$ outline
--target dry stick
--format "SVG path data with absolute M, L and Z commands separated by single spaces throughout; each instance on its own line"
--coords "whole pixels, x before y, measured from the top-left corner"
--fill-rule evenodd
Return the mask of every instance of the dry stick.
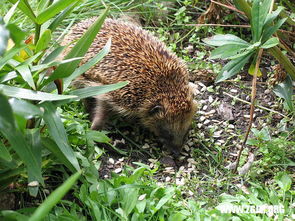
M 238 12 L 242 14 L 246 14 L 245 13 L 239 10 L 233 6 L 224 4 L 219 2 L 217 2 L 213 0 L 211 0 L 211 2 L 224 7 L 234 11 Z
M 249 123 L 245 136 L 245 138 L 238 153 L 237 159 L 236 161 L 236 165 L 234 169 L 234 174 L 235 172 L 236 174 L 239 163 L 241 154 L 244 148 L 246 143 L 252 126 L 253 120 L 254 111 L 255 107 L 254 105 L 256 94 L 256 89 L 257 75 L 261 59 L 262 53 L 263 53 L 263 49 L 259 49 L 259 50 L 255 67 L 255 69 L 252 82 L 251 102 L 250 111 L 250 116 Z
M 287 118 L 289 117 L 275 110 L 271 109 L 265 107 L 260 105 L 256 105 L 256 107 L 266 111 L 272 112 L 281 116 L 285 118 Z M 235 100 L 251 105 L 251 102 L 249 102 L 238 97 L 228 93 L 226 92 L 224 92 L 222 93 L 234 99 Z M 257 81 L 256 83 L 258 83 Z

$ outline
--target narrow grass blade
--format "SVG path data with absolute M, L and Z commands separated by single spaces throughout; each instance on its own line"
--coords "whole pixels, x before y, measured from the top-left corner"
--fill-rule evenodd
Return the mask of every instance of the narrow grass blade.
M 8 24 L 15 11 L 15 10 L 17 7 L 19 3 L 19 1 L 17 1 L 9 10 L 6 14 L 3 19 L 4 23 Z
M 17 67 L 16 68 L 16 69 L 22 77 L 24 81 L 28 83 L 28 84 L 32 89 L 36 90 L 36 87 L 30 70 L 28 66 L 29 65 L 22 65 Z
M 81 3 L 81 1 L 79 1 L 69 6 L 61 13 L 55 18 L 49 26 L 48 29 L 50 29 L 52 32 L 56 30 L 56 29 L 65 18 L 66 17 L 72 12 L 75 7 Z
M 110 8 L 107 8 L 94 23 L 83 35 L 77 42 L 76 44 L 65 58 L 66 59 L 72 58 L 75 57 L 83 57 L 92 43 L 97 34 L 101 27 L 108 13 L 109 9 Z M 60 65 L 50 77 L 47 81 L 52 81 L 59 78 L 64 78 L 70 76 L 74 71 L 78 65 L 80 61 L 73 61 L 73 62 L 66 64 Z
M 74 152 L 71 147 L 70 147 L 65 129 L 60 117 L 56 112 L 56 108 L 55 107 L 52 103 L 46 102 L 42 104 L 42 108 L 43 106 L 45 110 L 43 117 L 43 118 L 47 125 L 49 133 L 58 146 L 60 150 L 63 154 L 77 171 L 80 170 L 79 164 Z
M 42 138 L 41 141 L 43 146 L 53 153 L 57 159 L 59 159 L 61 163 L 65 165 L 67 168 L 73 172 L 75 172 L 77 171 L 70 161 L 67 158 L 60 149 L 57 145 L 52 139 L 48 138 Z
M 9 152 L 2 142 L 0 142 L 0 158 L 4 159 L 2 160 L 11 161 L 12 159 L 12 158 Z
M 28 0 L 20 0 L 18 6 L 19 9 L 33 21 L 36 22 L 36 17 L 32 9 L 27 1 Z M 17 0 L 10 0 L 8 1 L 12 3 L 13 4 L 15 4 L 19 1 Z
M 64 79 L 64 91 L 69 86 L 72 81 L 73 80 L 79 76 L 84 73 L 99 62 L 109 53 L 111 45 L 111 40 L 110 38 L 102 50 L 95 56 L 86 63 L 78 68 L 69 76 Z
M 12 97 L 26 99 L 31 100 L 48 101 L 63 100 L 68 99 L 77 98 L 77 96 L 71 95 L 61 95 L 46 93 L 44 92 L 34 91 L 27 89 L 26 89 L 0 84 L 0 91 L 7 96 Z
M 50 194 L 50 196 L 37 208 L 33 214 L 29 219 L 29 221 L 35 221 L 44 220 L 44 219 L 48 214 L 50 211 L 63 197 L 71 188 L 75 183 L 77 181 L 81 174 L 81 171 L 79 171 L 68 178 L 63 184 Z
M 58 1 L 57 1 L 51 5 L 39 14 L 36 18 L 36 23 L 38 24 L 42 24 L 44 23 L 53 17 L 60 12 L 73 3 L 81 0 L 60 0 Z
M 1 58 L 0 63 L 0 69 L 2 69 L 5 64 L 14 56 L 20 51 L 26 47 L 28 46 L 24 45 L 22 46 L 16 46 L 12 48 L 3 55 L 5 56 Z M 1 29 L 1 24 L 0 27 Z M 1 37 L 1 33 L 0 35 Z M 1 48 L 1 44 L 0 46 Z M 2 33 L 3 35 L 3 32 Z

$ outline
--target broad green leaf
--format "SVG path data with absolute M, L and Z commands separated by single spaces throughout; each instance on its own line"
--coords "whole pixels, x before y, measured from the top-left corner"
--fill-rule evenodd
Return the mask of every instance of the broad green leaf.
M 83 99 L 88 97 L 95 96 L 97 95 L 106 93 L 114 90 L 119 89 L 127 85 L 128 83 L 126 80 L 125 82 L 121 82 L 114 84 L 98 86 L 84 88 L 78 89 L 75 90 L 70 92 L 71 95 L 75 95 L 76 96 L 80 99 Z
M 9 36 L 9 32 L 5 27 L 4 25 L 0 23 L 0 56 L 2 56 L 6 50 L 8 43 Z M 1 61 L 0 64 L 2 63 Z M 1 70 L 1 65 L 0 68 Z
M 49 133 L 60 149 L 60 150 L 72 165 L 77 171 L 80 170 L 79 164 L 75 155 L 74 152 L 69 144 L 67 135 L 63 124 L 60 117 L 56 111 L 55 107 L 52 103 L 46 102 L 41 105 L 45 110 L 43 117 L 44 120 L 48 128 Z
M 284 174 L 277 178 L 276 179 L 277 182 L 281 189 L 286 192 L 287 191 L 291 188 L 292 181 L 290 177 L 290 176 L 285 173 Z
M 175 193 L 174 190 L 175 192 L 174 188 L 170 187 L 171 188 L 167 187 L 169 188 L 165 189 L 165 194 L 159 201 L 155 208 L 157 210 L 158 210 L 165 204 L 173 197 Z
M 108 13 L 109 9 L 108 7 L 99 17 L 94 23 L 83 35 L 77 42 L 70 52 L 66 55 L 65 59 L 67 59 L 75 57 L 83 57 L 92 43 L 101 27 Z M 73 61 L 73 62 L 66 64 L 60 65 L 50 77 L 47 81 L 52 81 L 59 78 L 64 78 L 70 76 L 74 71 L 78 65 L 80 61 Z
M 284 82 L 282 82 L 278 84 L 274 87 L 274 93 L 281 98 L 285 99 L 286 102 L 290 110 L 292 110 L 294 109 L 292 99 L 293 91 L 292 80 L 290 76 L 287 76 Z
M 52 32 L 56 30 L 56 29 L 65 18 L 66 17 L 71 13 L 76 6 L 80 4 L 81 1 L 75 1 L 77 2 L 69 6 L 61 13 L 55 18 L 49 26 L 48 29 L 50 29 Z
M 266 29 L 265 27 L 262 37 L 262 42 L 266 41 L 280 28 L 287 19 L 288 18 L 282 18 L 284 19 L 280 19 L 275 25 L 267 27 Z
M 221 71 L 218 75 L 215 81 L 217 83 L 218 83 L 231 77 L 237 74 L 243 67 L 248 61 L 253 54 L 253 52 L 243 57 L 238 58 L 231 61 L 224 66 Z
M 12 158 L 9 152 L 4 144 L 0 141 L 0 158 L 1 158 L 6 161 L 11 161 L 12 159 Z
M 0 61 L 0 69 L 2 69 L 5 64 L 14 56 L 24 48 L 27 46 L 25 45 L 21 45 L 23 46 L 15 46 L 8 51 L 3 55 L 5 56 L 1 58 Z M 1 37 L 1 33 L 0 31 L 0 35 Z
M 39 52 L 47 48 L 49 43 L 50 43 L 51 39 L 51 30 L 48 29 L 44 31 L 41 36 L 37 43 L 35 50 L 35 53 Z
M 53 94 L 25 89 L 12 86 L 8 86 L 6 85 L 0 84 L 0 91 L 7 96 L 12 97 L 25 99 L 32 100 L 48 101 L 61 100 L 68 99 L 77 98 L 77 96 L 69 95 L 61 95 Z
M 23 221 L 27 221 L 28 219 L 28 217 L 18 212 L 11 210 L 2 210 L 4 211 L 0 211 L 0 215 L 4 217 L 4 220 L 10 220 Z
M 81 0 L 60 0 L 55 2 L 39 14 L 36 18 L 36 23 L 38 24 L 42 24 L 44 23 L 66 8 L 67 7 L 71 5 L 71 4 Z
M 121 202 L 122 208 L 127 216 L 130 214 L 136 205 L 137 203 L 139 189 L 137 188 L 126 188 L 122 190 L 121 189 L 121 194 L 123 198 L 123 200 Z
M 35 17 L 36 19 L 36 17 L 31 7 L 30 6 L 30 5 L 27 0 L 20 0 L 18 6 L 19 9 L 27 16 L 33 21 L 36 22 Z M 15 4 L 19 1 L 17 0 L 8 0 L 12 3 Z
M 80 176 L 82 172 L 78 171 L 67 179 L 64 183 L 50 194 L 46 199 L 35 211 L 28 221 L 35 221 L 44 220 L 44 218 L 48 215 L 50 211 L 64 196 L 72 187 L 76 182 Z
M 18 99 L 14 98 L 10 98 L 9 101 L 10 104 L 12 108 L 13 112 L 25 118 L 26 119 L 30 119 L 36 116 L 42 116 L 43 114 L 43 112 L 36 106 L 30 103 L 23 100 Z
M 248 73 L 253 76 L 254 76 L 255 69 L 255 65 L 253 64 L 251 64 L 248 70 Z M 258 67 L 258 69 L 257 76 L 260 77 L 262 76 L 262 73 Z
M 10 37 L 16 45 L 20 45 L 20 44 L 24 43 L 24 40 L 27 35 L 27 33 L 20 29 L 17 25 L 13 24 L 8 24 L 6 27 L 10 34 Z
M 276 11 L 273 12 L 267 15 L 264 26 L 265 27 L 271 24 L 271 22 L 272 22 L 277 18 L 280 13 L 284 8 L 285 7 L 279 6 Z
M 7 139 L 11 145 L 12 149 L 14 149 L 18 155 L 23 161 L 27 167 L 29 178 L 29 180 L 36 180 L 40 183 L 44 184 L 41 173 L 41 168 L 39 165 L 38 161 L 35 156 L 25 139 L 22 133 L 16 128 L 11 107 L 8 102 L 8 101 L 4 95 L 0 94 L 0 101 L 1 105 L 0 112 L 0 131 Z
M 38 163 L 38 168 L 39 168 L 43 167 L 41 165 L 42 160 L 41 155 L 42 146 L 40 136 L 40 130 L 36 128 L 32 129 L 27 129 L 26 132 L 26 139 L 31 150 L 37 163 Z M 39 188 L 38 184 L 37 186 L 29 186 L 29 189 L 30 195 L 36 197 L 38 193 Z M 30 174 L 30 171 L 28 171 L 29 175 L 28 181 L 29 183 L 34 181 L 38 180 L 38 177 L 34 177 L 34 174 Z
M 274 37 L 269 39 L 261 46 L 259 47 L 266 49 L 273 47 L 279 44 L 279 39 L 276 37 Z
M 73 165 L 67 158 L 60 149 L 57 145 L 52 139 L 48 138 L 41 138 L 42 145 L 46 148 L 53 153 L 53 154 L 60 162 L 61 163 L 65 165 L 70 171 L 75 172 L 77 171 Z
M 227 58 L 237 54 L 240 50 L 247 48 L 247 46 L 243 45 L 235 45 L 227 44 L 229 45 L 224 45 L 219 47 L 215 49 L 211 52 L 210 59 L 219 59 L 217 58 L 223 59 L 227 59 Z
M 270 8 L 271 3 L 272 2 L 268 0 L 264 0 L 261 4 L 260 1 L 261 0 L 254 0 L 252 7 L 251 14 L 251 29 L 254 43 L 260 40 L 262 32 L 262 29 L 265 22 L 266 17 Z
M 247 47 L 251 45 L 247 42 L 234 35 L 230 34 L 226 34 L 224 35 L 220 34 L 207 38 L 202 40 L 205 42 L 205 43 L 214 46 L 232 45 L 238 45 L 247 46 Z
M 111 38 L 110 38 L 102 50 L 95 56 L 86 63 L 78 68 L 69 76 L 64 79 L 64 91 L 69 86 L 72 81 L 73 80 L 79 76 L 84 73 L 99 62 L 104 58 L 104 56 L 108 54 L 110 50 L 111 44 Z
M 17 1 L 9 10 L 6 14 L 3 19 L 4 21 L 4 23 L 8 24 L 15 11 L 15 10 L 17 7 L 19 3 L 19 1 Z M 1 30 L 0 32 L 1 34 Z
M 17 67 L 16 68 L 16 69 L 18 72 L 22 77 L 24 81 L 28 83 L 29 86 L 35 90 L 36 90 L 36 87 L 30 70 L 28 65 L 22 65 Z

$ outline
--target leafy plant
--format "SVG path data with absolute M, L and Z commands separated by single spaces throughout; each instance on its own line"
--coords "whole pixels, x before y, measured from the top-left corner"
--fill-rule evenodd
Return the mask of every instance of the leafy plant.
M 248 42 L 232 34 L 218 35 L 205 39 L 204 42 L 210 45 L 219 47 L 212 51 L 211 57 L 214 58 L 230 59 L 231 61 L 224 66 L 216 79 L 216 82 L 220 82 L 236 75 L 252 58 L 251 65 L 248 71 L 253 77 L 252 83 L 251 104 L 249 125 L 241 148 L 238 154 L 236 166 L 234 170 L 236 171 L 239 163 L 240 157 L 246 143 L 252 125 L 256 92 L 256 85 L 257 77 L 260 73 L 259 67 L 264 48 L 271 51 L 271 49 L 276 50 L 275 56 L 281 51 L 276 47 L 280 42 L 277 37 L 272 37 L 287 19 L 288 18 L 283 18 L 275 22 L 280 13 L 283 9 L 282 7 L 278 7 L 276 11 L 272 12 L 274 3 L 274 1 L 264 0 L 263 1 L 257 0 L 253 0 L 252 8 L 243 0 L 236 0 L 235 3 L 237 7 L 244 11 L 245 14 L 250 18 L 252 41 Z M 291 64 L 290 68 L 289 66 L 290 62 L 285 55 L 281 55 L 286 58 L 282 64 L 288 72 L 291 78 L 287 77 L 285 81 L 276 86 L 276 94 L 284 98 L 289 106 L 290 110 L 293 110 L 292 95 L 292 83 L 290 78 L 295 79 L 295 67 Z
M 2 56 L 0 62 L 0 98 L 1 102 L 0 117 L 0 134 L 4 137 L 0 138 L 0 150 L 7 156 L 0 159 L 1 188 L 12 182 L 16 176 L 23 172 L 25 167 L 27 171 L 30 195 L 37 196 L 39 184 L 44 184 L 41 171 L 42 152 L 45 148 L 53 154 L 73 172 L 80 170 L 80 166 L 75 153 L 71 147 L 61 117 L 57 111 L 57 107 L 73 101 L 100 94 L 123 87 L 128 82 L 121 82 L 117 84 L 93 87 L 74 90 L 67 90 L 64 95 L 55 93 L 56 86 L 59 93 L 68 88 L 72 80 L 86 71 L 102 59 L 109 51 L 111 42 L 109 41 L 99 54 L 82 66 L 77 68 L 81 59 L 87 51 L 99 30 L 109 10 L 105 9 L 85 34 L 76 43 L 70 52 L 65 56 L 64 60 L 56 60 L 64 46 L 51 46 L 52 34 L 65 17 L 69 13 L 78 5 L 80 1 L 56 1 L 51 5 L 52 1 L 42 1 L 43 7 L 37 7 L 35 12 L 26 0 L 22 1 L 10 0 L 14 4 L 4 17 L 5 24 L 0 24 L 2 31 L 0 37 L 0 52 Z M 34 35 L 24 32 L 15 24 L 9 22 L 16 8 L 29 18 L 35 27 Z M 10 37 L 8 41 L 8 31 Z

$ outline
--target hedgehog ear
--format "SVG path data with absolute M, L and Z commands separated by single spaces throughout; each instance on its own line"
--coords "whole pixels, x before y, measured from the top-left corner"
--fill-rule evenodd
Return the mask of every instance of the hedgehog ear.
M 149 111 L 149 114 L 152 115 L 156 114 L 162 111 L 163 111 L 164 107 L 163 109 L 163 106 L 159 105 L 154 105 L 156 106 L 152 106 Z

